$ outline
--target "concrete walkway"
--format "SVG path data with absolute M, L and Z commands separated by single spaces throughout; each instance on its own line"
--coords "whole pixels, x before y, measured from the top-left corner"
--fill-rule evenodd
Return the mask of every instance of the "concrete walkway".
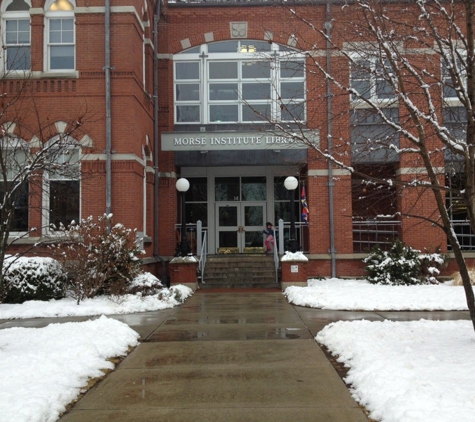
M 60 422 L 145 421 L 199 421 L 314 422 L 368 422 L 364 412 L 351 397 L 345 385 L 314 339 L 317 332 L 332 321 L 359 319 L 375 320 L 446 319 L 469 319 L 468 312 L 351 312 L 318 310 L 293 306 L 287 302 L 281 291 L 234 290 L 214 291 L 201 290 L 197 292 L 181 306 L 170 310 L 118 316 L 113 317 L 126 323 L 141 334 L 142 342 L 118 367 L 80 400 L 71 411 L 61 418 Z M 45 326 L 54 319 L 33 319 L 24 321 L 0 321 L 0 327 L 15 326 Z M 83 320 L 88 318 L 56 318 L 54 322 Z

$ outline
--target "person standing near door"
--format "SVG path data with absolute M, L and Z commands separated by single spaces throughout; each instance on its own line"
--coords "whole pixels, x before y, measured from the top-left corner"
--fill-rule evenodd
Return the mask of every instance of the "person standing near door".
M 274 230 L 273 225 L 270 221 L 266 223 L 266 229 L 262 232 L 267 235 L 265 242 L 266 250 L 266 252 L 271 252 L 272 250 L 272 246 L 275 246 L 275 234 Z

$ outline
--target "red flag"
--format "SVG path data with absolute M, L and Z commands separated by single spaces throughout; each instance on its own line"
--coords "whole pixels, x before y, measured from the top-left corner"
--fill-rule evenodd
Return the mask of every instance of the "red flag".
M 306 196 L 305 186 L 304 185 L 302 186 L 301 197 L 302 209 L 301 220 L 306 224 L 308 224 L 308 217 L 309 211 L 307 203 Z

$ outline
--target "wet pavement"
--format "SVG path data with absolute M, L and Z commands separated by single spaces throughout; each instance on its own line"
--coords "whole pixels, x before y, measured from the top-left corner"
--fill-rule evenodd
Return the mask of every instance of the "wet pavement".
M 469 319 L 468 312 L 354 312 L 319 310 L 290 305 L 280 290 L 238 290 L 216 291 L 198 291 L 181 306 L 167 310 L 127 315 L 110 316 L 126 323 L 141 335 L 141 344 L 134 350 L 108 375 L 85 395 L 60 421 L 64 422 L 147 421 L 233 421 L 367 422 L 366 414 L 351 397 L 345 384 L 314 339 L 316 333 L 331 321 L 363 319 L 370 320 Z M 0 329 L 13 326 L 41 327 L 53 322 L 84 321 L 88 317 L 0 321 Z

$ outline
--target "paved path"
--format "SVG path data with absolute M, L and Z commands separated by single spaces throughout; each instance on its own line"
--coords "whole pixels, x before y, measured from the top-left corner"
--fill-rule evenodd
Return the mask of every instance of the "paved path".
M 116 369 L 82 398 L 70 412 L 61 418 L 61 422 L 89 422 L 122 421 L 151 422 L 198 421 L 315 422 L 368 422 L 364 412 L 351 397 L 346 387 L 313 338 L 317 332 L 331 321 L 358 319 L 380 320 L 439 319 L 469 319 L 468 312 L 350 312 L 317 310 L 289 305 L 281 291 L 204 291 L 197 292 L 181 306 L 170 310 L 115 316 L 140 333 L 142 342 Z M 88 318 L 0 321 L 0 328 L 11 326 L 44 326 L 51 322 L 84 320 Z

